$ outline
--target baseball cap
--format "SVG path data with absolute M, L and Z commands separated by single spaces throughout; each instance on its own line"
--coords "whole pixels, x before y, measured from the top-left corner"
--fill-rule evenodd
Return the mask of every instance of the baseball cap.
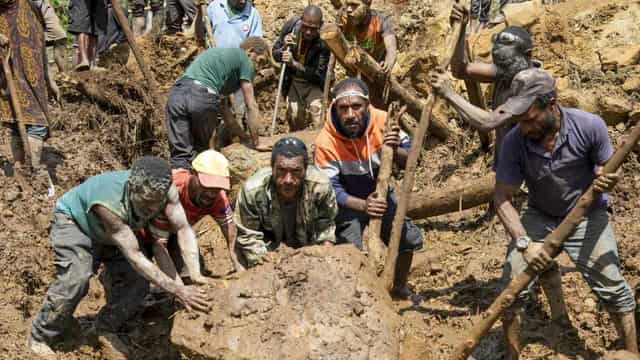
M 192 162 L 192 167 L 196 172 L 201 185 L 207 188 L 220 188 L 226 190 L 230 190 L 230 185 L 229 162 L 222 154 L 214 150 L 207 150 L 197 155 Z
M 510 91 L 512 95 L 505 103 L 497 108 L 494 112 L 501 119 L 513 117 L 525 113 L 533 104 L 538 96 L 545 95 L 554 92 L 556 89 L 555 79 L 548 72 L 538 68 L 531 68 L 522 71 L 517 74 L 512 81 Z

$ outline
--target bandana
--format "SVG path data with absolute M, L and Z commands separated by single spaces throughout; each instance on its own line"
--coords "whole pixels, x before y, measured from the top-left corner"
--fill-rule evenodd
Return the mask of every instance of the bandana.
M 369 96 L 364 94 L 362 91 L 354 90 L 349 90 L 338 94 L 333 101 L 343 98 L 347 97 L 356 96 L 360 97 L 366 100 L 369 100 Z

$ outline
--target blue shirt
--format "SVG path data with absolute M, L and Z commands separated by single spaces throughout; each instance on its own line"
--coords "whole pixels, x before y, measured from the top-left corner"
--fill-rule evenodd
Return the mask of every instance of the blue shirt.
M 221 48 L 238 48 L 241 42 L 250 36 L 263 37 L 262 21 L 259 13 L 250 1 L 247 1 L 243 10 L 234 15 L 229 8 L 227 0 L 214 0 L 208 7 L 207 13 L 212 25 L 212 29 L 214 33 L 215 46 Z
M 613 150 L 605 122 L 597 115 L 576 109 L 561 108 L 562 119 L 560 133 L 552 153 L 546 152 L 541 144 L 528 139 L 522 134 L 518 125 L 507 134 L 503 142 L 496 176 L 498 182 L 510 185 L 519 185 L 525 181 L 529 191 L 528 201 L 530 206 L 548 215 L 559 217 L 565 216 L 575 205 L 577 201 L 594 180 L 596 166 L 605 162 L 612 156 Z M 598 194 L 594 202 L 593 207 L 607 207 L 607 196 Z

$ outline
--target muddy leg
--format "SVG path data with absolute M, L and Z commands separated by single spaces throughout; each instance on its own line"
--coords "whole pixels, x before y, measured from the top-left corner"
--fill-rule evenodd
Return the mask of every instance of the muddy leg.
M 513 310 L 515 309 L 511 309 L 506 312 L 502 319 L 503 325 L 503 330 L 505 338 L 506 353 L 505 354 L 505 360 L 518 360 L 520 352 L 520 343 L 519 345 L 522 316 L 522 309 Z
M 89 48 L 90 44 L 90 39 L 91 35 L 86 33 L 80 33 L 77 38 L 78 52 L 78 57 L 77 64 L 74 69 L 76 71 L 85 71 L 90 69 L 90 53 Z
M 551 268 L 541 275 L 539 279 L 543 290 L 546 297 L 549 302 L 551 313 L 551 317 L 552 321 L 564 321 L 569 322 L 566 306 L 563 295 L 562 287 L 561 276 L 557 263 L 554 262 Z
M 391 292 L 392 297 L 402 299 L 406 299 L 410 298 L 413 294 L 409 288 L 407 284 L 411 266 L 413 258 L 413 251 L 407 251 L 399 253 L 396 266 L 394 277 L 394 281 L 393 288 Z
M 634 312 L 625 312 L 623 313 L 610 313 L 611 316 L 616 328 L 619 337 L 624 340 L 625 350 L 626 350 L 635 354 L 638 354 L 638 350 L 636 330 L 636 326 L 635 321 Z

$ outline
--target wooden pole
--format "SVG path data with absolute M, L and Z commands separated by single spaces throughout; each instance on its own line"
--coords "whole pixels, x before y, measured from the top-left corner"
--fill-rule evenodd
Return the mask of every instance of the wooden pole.
M 368 81 L 371 87 L 376 86 L 384 89 L 387 79 L 379 64 L 359 46 L 350 44 L 347 42 L 338 26 L 334 24 L 327 24 L 322 27 L 320 35 L 335 56 L 337 60 L 348 70 L 354 73 L 360 72 Z M 389 84 L 390 101 L 398 100 L 407 106 L 407 112 L 416 119 L 420 119 L 425 102 L 414 95 L 404 87 L 392 76 Z M 444 121 L 438 119 L 434 119 L 430 123 L 429 132 L 441 140 L 447 139 L 453 132 Z
M 321 121 L 325 121 L 326 117 L 326 113 L 329 106 L 329 94 L 331 86 L 331 82 L 333 78 L 336 60 L 335 55 L 331 53 L 327 69 L 325 76 L 323 91 L 323 103 L 322 110 Z M 323 124 L 315 124 L 321 126 Z
M 510 282 L 508 286 L 496 299 L 485 313 L 481 321 L 474 325 L 467 337 L 455 349 L 451 359 L 466 360 L 480 340 L 491 328 L 504 311 L 512 305 L 518 293 L 524 289 L 538 274 L 528 266 L 525 271 Z M 554 231 L 545 237 L 543 248 L 545 252 L 555 258 L 559 253 L 563 243 L 573 232 L 582 219 L 589 211 L 595 197 L 593 186 L 590 186 L 580 198 L 575 206 Z M 615 173 L 633 150 L 640 138 L 640 122 L 632 128 L 630 134 L 604 167 L 603 173 Z
M 112 0 L 113 9 L 117 19 L 124 32 L 130 47 L 133 52 L 137 62 L 148 84 L 149 91 L 153 96 L 154 101 L 158 101 L 155 95 L 158 87 L 155 78 L 147 66 L 139 49 L 135 41 L 135 38 L 128 24 L 128 19 L 123 12 L 120 0 Z
M 32 168 L 35 162 L 31 155 L 30 145 L 28 141 L 28 136 L 25 124 L 24 125 L 22 112 L 17 90 L 13 77 L 10 61 L 11 55 L 10 45 L 8 43 L 5 48 L 3 45 L 3 52 L 2 67 L 8 90 L 10 99 L 19 133 L 23 145 L 25 160 L 25 165 L 30 164 Z
M 474 105 L 482 109 L 486 109 L 486 103 L 482 91 L 480 84 L 476 81 L 468 79 L 464 80 L 468 94 L 470 102 Z M 488 132 L 484 132 L 478 131 L 482 149 L 483 151 L 488 152 L 490 148 L 491 142 L 491 137 Z M 468 41 L 465 40 L 465 44 L 467 59 L 468 61 L 472 61 L 471 54 Z
M 381 238 L 382 218 L 372 218 L 370 221 L 363 238 L 370 262 L 375 269 L 381 269 L 384 265 L 384 255 L 386 247 Z M 394 153 L 393 148 L 384 144 L 381 150 L 381 163 L 377 179 L 376 192 L 378 198 L 386 199 L 388 194 L 389 183 L 392 173 Z M 389 106 L 387 117 L 387 121 L 385 125 L 385 134 L 391 132 L 393 128 L 398 126 L 398 119 L 403 115 L 406 110 L 406 106 L 403 106 L 398 112 L 394 111 L 392 102 Z
M 393 286 L 393 280 L 398 256 L 402 230 L 407 212 L 411 195 L 415 181 L 416 168 L 425 137 L 431 118 L 436 99 L 433 92 L 429 96 L 423 108 L 419 123 L 412 141 L 406 164 L 402 189 L 399 195 L 398 205 L 394 216 L 388 249 L 388 253 L 383 273 L 383 280 L 388 289 L 391 290 Z M 450 64 L 455 48 L 457 40 L 461 32 L 462 24 L 458 22 L 453 24 L 445 50 L 442 65 L 443 68 L 447 68 Z
M 207 6 L 206 2 L 204 2 L 200 4 L 200 10 L 202 14 L 202 18 L 205 24 L 206 33 L 209 40 L 207 44 L 209 48 L 215 48 L 215 43 L 214 36 L 211 23 L 209 17 L 208 19 L 207 10 Z

